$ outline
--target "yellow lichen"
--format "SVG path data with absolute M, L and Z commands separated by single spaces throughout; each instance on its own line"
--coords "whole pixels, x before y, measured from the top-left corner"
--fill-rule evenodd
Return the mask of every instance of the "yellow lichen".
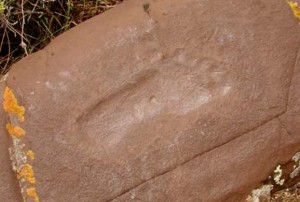
M 25 145 L 22 138 L 25 136 L 25 130 L 20 127 L 19 122 L 24 122 L 25 107 L 18 105 L 18 102 L 13 92 L 6 86 L 4 93 L 4 99 L 3 104 L 4 110 L 9 114 L 10 122 L 6 124 L 6 128 L 8 132 L 12 137 L 12 148 L 9 149 L 14 152 L 10 152 L 13 168 L 13 170 L 16 172 L 23 199 L 23 201 L 30 201 L 39 202 L 39 198 L 37 194 L 36 189 L 34 186 L 36 182 L 32 165 L 28 164 L 28 159 L 34 160 L 35 156 L 34 152 L 31 150 L 25 150 Z
M 34 152 L 32 150 L 28 150 L 27 152 L 27 156 L 32 160 L 34 160 L 35 156 Z
M 27 196 L 33 198 L 34 200 L 34 202 L 39 202 L 39 197 L 38 196 L 35 188 L 29 188 L 25 191 L 27 192 Z
M 293 12 L 294 16 L 300 20 L 300 7 L 299 7 L 297 2 L 289 1 L 288 3 Z
M 33 169 L 31 165 L 29 164 L 24 164 L 21 168 L 19 172 L 18 170 L 18 176 L 19 180 L 20 178 L 24 179 L 30 183 L 31 184 L 35 184 L 36 181 L 34 175 Z
M 17 126 L 13 126 L 12 124 L 8 123 L 7 125 L 6 123 L 6 128 L 9 134 L 18 138 L 20 138 L 24 136 L 25 134 L 25 132 L 21 127 Z
M 4 100 L 3 104 L 4 110 L 8 113 L 15 114 L 17 115 L 20 122 L 22 122 L 24 121 L 24 117 L 25 109 L 23 106 L 18 105 L 17 99 L 16 99 L 14 94 L 10 88 L 6 87 L 4 93 Z

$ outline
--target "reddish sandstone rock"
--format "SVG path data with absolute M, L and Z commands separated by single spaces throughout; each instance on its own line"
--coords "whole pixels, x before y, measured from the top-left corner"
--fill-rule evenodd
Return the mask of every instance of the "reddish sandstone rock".
M 259 184 L 278 163 L 285 162 L 300 148 L 299 87 L 299 65 L 295 65 L 300 39 L 300 29 L 284 1 L 260 1 L 254 0 L 243 2 L 236 0 L 225 3 L 221 0 L 207 1 L 188 0 L 184 1 L 174 0 L 150 1 L 150 14 L 146 13 L 143 8 L 144 1 L 128 0 L 119 6 L 74 28 L 55 39 L 49 46 L 17 63 L 11 71 L 7 82 L 27 109 L 25 127 L 30 145 L 36 153 L 35 169 L 38 182 L 37 187 L 42 201 L 159 201 L 240 201 L 253 188 Z M 0 175 L 0 201 L 17 201 L 16 179 L 11 171 L 7 150 L 9 139 L 2 135 L 0 139 L 0 156 L 3 168 Z M 5 134 L 3 126 L 0 131 Z

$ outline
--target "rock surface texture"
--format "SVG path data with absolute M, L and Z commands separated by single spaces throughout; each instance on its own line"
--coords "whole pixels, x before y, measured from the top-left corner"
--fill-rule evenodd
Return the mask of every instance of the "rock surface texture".
M 228 1 L 218 0 L 149 0 L 150 13 L 144 12 L 142 0 L 128 0 L 117 7 L 80 25 L 56 38 L 48 47 L 18 62 L 9 73 L 7 85 L 15 91 L 20 103 L 26 107 L 26 121 L 23 126 L 27 132 L 26 138 L 36 154 L 35 167 L 37 186 L 41 201 L 54 202 L 74 201 L 85 202 L 112 201 L 116 202 L 135 201 L 163 202 L 168 201 L 184 202 L 215 201 L 243 201 L 246 195 L 263 180 L 277 165 L 290 159 L 300 148 L 300 29 L 285 0 L 251 0 L 247 1 L 233 0 Z M 0 164 L 0 201 L 19 201 L 17 182 L 12 172 L 7 149 L 9 142 L 4 126 L 6 118 L 1 108 Z

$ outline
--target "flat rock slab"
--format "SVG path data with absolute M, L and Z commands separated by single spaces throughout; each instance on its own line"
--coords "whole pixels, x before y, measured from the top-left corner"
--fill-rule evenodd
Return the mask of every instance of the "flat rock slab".
M 300 147 L 300 55 L 299 51 L 300 29 L 286 2 L 277 0 L 224 1 L 188 0 L 184 1 L 174 0 L 149 1 L 150 13 L 145 12 L 143 5 L 147 1 L 129 0 L 113 9 L 84 23 L 58 37 L 46 48 L 18 62 L 10 71 L 7 83 L 16 93 L 20 103 L 26 107 L 26 122 L 22 125 L 26 130 L 29 144 L 36 153 L 35 169 L 40 200 L 49 202 L 70 201 L 90 202 L 101 201 L 240 201 L 272 171 L 275 166 L 288 160 Z M 1 180 L 0 191 L 0 201 L 20 201 L 16 180 L 9 161 L 8 153 L 9 137 L 0 135 Z M 1 132 L 5 134 L 4 124 L 7 120 L 1 109 Z

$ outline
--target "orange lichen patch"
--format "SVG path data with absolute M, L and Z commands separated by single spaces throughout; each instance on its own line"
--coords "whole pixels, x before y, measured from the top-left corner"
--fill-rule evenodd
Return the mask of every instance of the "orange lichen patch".
M 28 150 L 27 152 L 27 156 L 32 160 L 34 160 L 35 156 L 34 152 L 32 150 Z
M 24 164 L 21 168 L 19 172 L 18 170 L 18 177 L 19 179 L 22 178 L 29 182 L 31 184 L 35 184 L 36 182 L 34 175 L 33 169 L 31 165 L 29 164 Z
M 18 105 L 17 99 L 16 99 L 14 94 L 10 88 L 6 87 L 4 93 L 4 100 L 3 104 L 4 110 L 8 113 L 15 114 L 17 115 L 20 122 L 22 122 L 24 121 L 24 117 L 25 109 L 23 106 Z
M 25 134 L 25 132 L 21 127 L 17 126 L 13 126 L 12 124 L 8 123 L 7 125 L 6 123 L 6 128 L 9 134 L 18 138 L 20 138 L 24 136 Z
M 35 188 L 29 188 L 25 191 L 27 192 L 27 196 L 31 198 L 33 198 L 34 202 L 39 202 L 39 197 L 38 196 Z
M 300 20 L 300 7 L 299 7 L 297 2 L 289 1 L 288 3 L 293 12 L 294 16 Z
M 13 147 L 12 145 L 13 152 L 10 153 L 13 167 L 13 170 L 16 172 L 23 199 L 23 201 L 30 201 L 39 202 L 39 198 L 37 194 L 36 189 L 33 187 L 36 182 L 32 165 L 28 164 L 28 159 L 34 160 L 35 156 L 34 152 L 31 150 L 25 150 L 25 145 L 22 138 L 25 136 L 25 130 L 18 126 L 20 122 L 24 122 L 25 107 L 18 105 L 18 102 L 13 92 L 6 86 L 4 93 L 4 99 L 3 104 L 4 110 L 9 114 L 10 122 L 6 124 L 6 128 L 8 132 L 12 137 Z M 17 116 L 17 120 L 15 120 Z

